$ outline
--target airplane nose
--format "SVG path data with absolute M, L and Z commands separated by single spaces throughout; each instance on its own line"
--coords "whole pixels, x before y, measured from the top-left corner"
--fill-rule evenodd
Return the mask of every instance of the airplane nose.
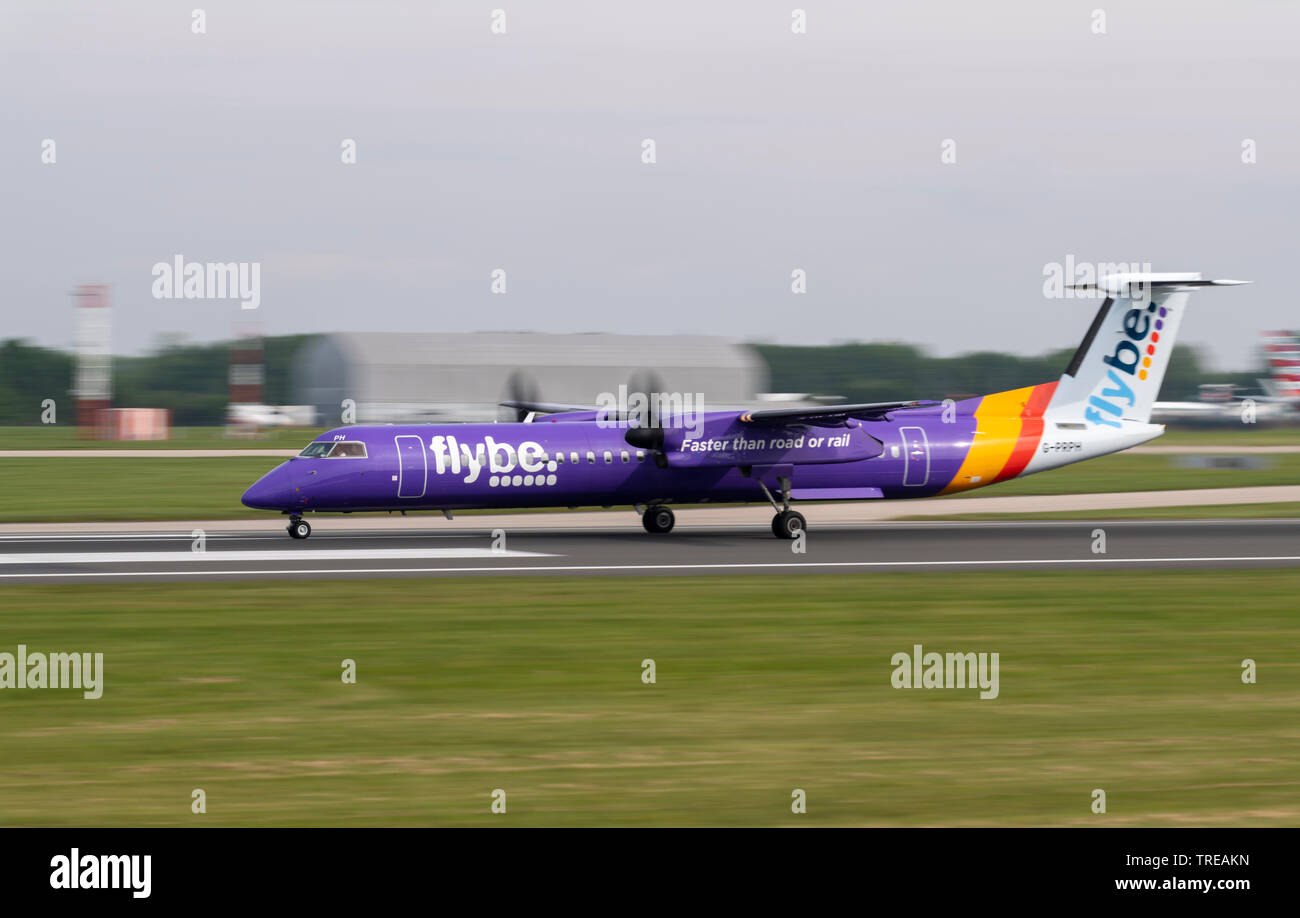
M 243 493 L 241 501 L 245 506 L 255 509 L 288 509 L 292 503 L 293 491 L 287 469 L 278 467 L 260 478 Z

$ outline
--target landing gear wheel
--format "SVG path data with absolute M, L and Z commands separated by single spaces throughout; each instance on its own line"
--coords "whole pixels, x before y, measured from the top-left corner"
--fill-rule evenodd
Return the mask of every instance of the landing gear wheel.
M 778 538 L 786 540 L 792 540 L 800 533 L 806 531 L 806 521 L 802 514 L 791 510 L 786 510 L 778 513 L 773 519 L 771 526 L 773 534 Z
M 647 532 L 659 534 L 669 533 L 673 528 L 675 523 L 675 515 L 670 508 L 663 506 L 654 506 L 646 509 L 642 516 L 643 525 Z
M 294 519 L 289 523 L 287 530 L 291 538 L 300 540 L 309 538 L 311 532 L 311 527 L 305 520 L 299 519 Z

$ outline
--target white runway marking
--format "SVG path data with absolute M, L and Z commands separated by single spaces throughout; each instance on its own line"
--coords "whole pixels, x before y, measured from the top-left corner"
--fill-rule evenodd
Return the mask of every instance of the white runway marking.
M 0 554 L 0 565 L 139 563 L 209 563 L 261 561 L 302 561 L 357 560 L 361 561 L 549 557 L 554 556 L 543 553 L 516 551 L 494 551 L 488 548 L 420 548 L 416 549 L 393 549 L 247 550 L 194 552 L 190 551 L 169 551 L 45 553 L 41 552 Z
M 948 566 L 976 566 L 1171 563 L 1199 563 L 1300 561 L 1300 556 L 1223 556 L 1217 557 L 1027 559 L 830 562 L 794 562 L 636 565 L 542 565 L 528 566 L 385 568 L 303 569 L 265 570 L 254 569 L 207 571 L 134 571 L 57 573 L 60 578 L 86 577 L 245 576 L 252 574 L 265 575 L 297 575 L 507 572 L 661 571 L 820 568 L 926 568 Z M 36 573 L 0 574 L 0 579 L 47 577 L 56 575 Z M 484 550 L 483 556 L 496 557 L 502 556 Z M 237 554 L 232 553 L 210 553 L 219 557 Z M 519 551 L 516 556 L 531 554 Z
M 0 543 L 14 542 L 19 543 L 70 542 L 86 541 L 95 542 L 109 541 L 132 542 L 179 541 L 192 542 L 195 538 L 190 530 L 182 532 L 156 533 L 79 533 L 0 536 Z M 404 532 L 348 532 L 315 534 L 312 538 L 317 542 L 350 539 L 380 540 L 399 539 L 456 539 L 487 538 L 487 529 L 483 533 L 466 531 L 452 533 Z M 277 534 L 205 530 L 205 536 L 208 541 L 272 541 L 287 542 L 289 538 L 283 531 Z
M 89 533 L 46 535 L 46 534 L 0 537 L 0 542 L 65 542 L 82 541 L 152 541 L 175 540 L 192 541 L 194 537 L 190 531 L 183 532 L 133 534 L 126 536 L 121 533 Z M 279 536 L 261 535 L 244 535 L 233 536 L 239 538 L 286 538 L 283 534 Z M 231 537 L 207 532 L 206 536 L 209 540 Z

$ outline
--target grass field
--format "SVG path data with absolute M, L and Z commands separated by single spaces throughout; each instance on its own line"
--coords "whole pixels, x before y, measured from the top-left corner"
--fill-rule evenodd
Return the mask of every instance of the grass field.
M 619 580 L 546 579 L 230 584 L 216 590 L 174 585 L 5 587 L 3 650 L 103 652 L 104 697 L 86 701 L 75 690 L 0 690 L 0 825 L 448 824 L 452 825 L 817 824 L 1295 825 L 1300 819 L 1300 627 L 1294 611 L 1300 571 L 1213 572 L 784 576 Z M 1000 653 L 999 698 L 981 701 L 975 690 L 894 689 L 891 656 L 920 643 L 928 650 Z M 1243 685 L 1242 659 L 1259 662 L 1258 685 Z M 508 813 L 490 814 L 490 793 L 506 790 Z M 1107 791 L 1108 813 L 1090 812 L 1092 789 Z M 207 792 L 207 815 L 189 811 L 194 788 Z M 789 811 L 794 788 L 807 792 L 807 815 Z M 344 658 L 357 661 L 357 685 L 339 679 Z M 656 663 L 656 685 L 641 682 L 644 659 Z
M 1300 426 L 1270 427 L 1261 427 L 1253 425 L 1236 425 L 1231 427 L 1217 428 L 1212 427 L 1169 429 L 1160 437 L 1153 441 L 1151 445 L 1269 446 L 1274 445 L 1300 446 Z
M 209 459 L 72 457 L 62 458 L 0 458 L 0 522 L 32 522 L 249 518 L 257 516 L 273 517 L 266 512 L 249 510 L 239 503 L 241 495 L 256 479 L 283 461 L 272 457 L 237 457 Z
M 22 426 L 0 426 L 0 450 L 290 450 L 301 449 L 329 427 L 324 425 L 313 428 L 268 428 L 256 437 L 226 437 L 225 429 L 218 426 L 180 426 L 173 428 L 171 439 L 82 439 L 74 425 L 67 424 Z
M 1257 469 L 1192 469 L 1179 467 L 1178 456 L 1121 453 L 1085 461 L 1061 468 L 1003 482 L 995 486 L 963 492 L 952 499 L 959 500 L 980 496 L 1000 496 L 1108 492 L 1284 485 L 1300 484 L 1300 454 L 1281 454 L 1262 457 L 1268 467 Z
M 171 439 L 158 441 L 104 441 L 80 438 L 77 427 L 69 425 L 0 426 L 0 450 L 63 449 L 242 449 L 300 449 L 328 427 L 268 429 L 256 438 L 227 437 L 222 427 L 180 427 L 171 429 Z
M 1300 518 L 1300 503 L 1290 502 L 1160 507 L 1113 510 L 1055 511 L 1024 513 L 989 513 L 899 516 L 904 520 L 1062 520 L 1184 519 L 1188 520 L 1207 519 L 1231 519 Z
M 0 522 L 34 522 L 197 519 L 232 519 L 268 514 L 243 508 L 238 499 L 251 483 L 282 460 L 270 457 L 182 458 L 108 458 L 71 456 L 52 458 L 0 458 Z M 958 501 L 974 497 L 1297 484 L 1300 480 L 1300 453 L 1265 457 L 1270 467 L 1254 470 L 1178 468 L 1174 456 L 1118 454 L 1097 459 L 945 498 Z

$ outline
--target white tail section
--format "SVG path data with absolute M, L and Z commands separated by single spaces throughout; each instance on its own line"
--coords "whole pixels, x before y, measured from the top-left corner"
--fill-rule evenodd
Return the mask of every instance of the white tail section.
M 1090 428 L 1119 428 L 1127 421 L 1147 423 L 1171 356 L 1177 331 L 1191 291 L 1201 287 L 1234 285 L 1247 282 L 1227 280 L 1202 280 L 1200 274 L 1109 274 L 1092 288 L 1105 298 L 1092 324 L 1069 365 L 1045 411 L 1045 417 L 1084 423 Z

